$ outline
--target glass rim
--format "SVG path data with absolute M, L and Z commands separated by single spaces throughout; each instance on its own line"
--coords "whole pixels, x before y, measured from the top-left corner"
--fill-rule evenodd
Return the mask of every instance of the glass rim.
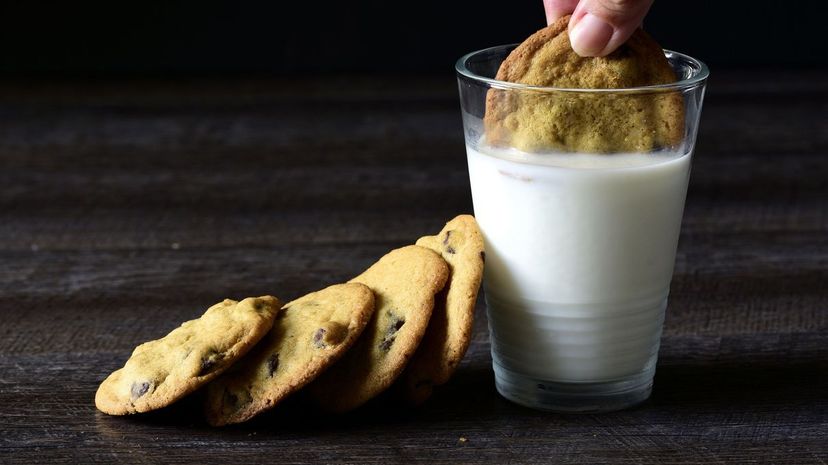
M 667 49 L 662 49 L 668 59 L 675 57 L 682 59 L 690 63 L 693 69 L 692 75 L 686 78 L 669 83 L 643 86 L 620 88 L 607 88 L 593 89 L 537 86 L 498 80 L 479 75 L 469 70 L 466 64 L 469 59 L 476 55 L 500 49 L 516 47 L 520 44 L 506 44 L 486 48 L 468 53 L 459 58 L 455 65 L 456 72 L 467 78 L 484 83 L 493 88 L 507 90 L 519 90 L 543 92 L 597 93 L 629 93 L 658 92 L 672 90 L 688 90 L 703 85 L 709 75 L 709 69 L 705 63 L 688 55 Z

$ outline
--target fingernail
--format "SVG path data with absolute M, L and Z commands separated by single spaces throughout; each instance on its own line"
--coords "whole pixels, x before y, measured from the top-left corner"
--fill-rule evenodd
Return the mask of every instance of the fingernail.
M 587 12 L 575 25 L 570 32 L 570 39 L 573 50 L 579 55 L 584 56 L 598 56 L 607 46 L 613 34 L 614 30 L 612 26 L 600 18 Z

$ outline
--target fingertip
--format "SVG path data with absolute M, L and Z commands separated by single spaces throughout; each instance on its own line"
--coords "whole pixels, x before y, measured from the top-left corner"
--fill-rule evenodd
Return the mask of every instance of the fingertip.
M 610 53 L 609 46 L 612 39 L 615 34 L 615 28 L 610 24 L 599 17 L 587 12 L 571 19 L 569 25 L 569 35 L 572 48 L 579 55 L 583 57 L 590 57 L 603 56 Z
M 653 0 L 639 0 L 624 2 L 623 8 L 618 6 L 619 2 L 604 0 L 583 0 L 578 3 L 569 23 L 570 38 L 573 49 L 581 56 L 605 56 L 613 52 L 625 42 L 642 23 Z

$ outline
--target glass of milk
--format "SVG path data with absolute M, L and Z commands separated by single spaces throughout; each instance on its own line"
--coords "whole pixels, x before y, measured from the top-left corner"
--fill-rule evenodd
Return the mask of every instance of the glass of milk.
M 484 283 L 496 388 L 505 398 L 533 409 L 567 412 L 596 412 L 622 409 L 646 400 L 651 392 L 679 234 L 691 163 L 708 71 L 702 62 L 680 53 L 664 51 L 678 78 L 676 83 L 630 89 L 583 90 L 532 87 L 494 80 L 499 66 L 515 45 L 493 47 L 463 56 L 456 65 L 474 210 L 485 239 L 486 261 Z M 652 99 L 679 95 L 684 104 L 683 138 L 674 146 L 635 153 L 572 153 L 548 151 L 529 152 L 510 146 L 488 144 L 484 122 L 487 94 L 492 91 L 507 93 L 531 92 L 549 99 L 610 99 L 634 95 Z

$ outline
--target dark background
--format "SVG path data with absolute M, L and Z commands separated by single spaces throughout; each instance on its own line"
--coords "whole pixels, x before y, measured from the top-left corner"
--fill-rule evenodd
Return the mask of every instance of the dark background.
M 453 63 L 464 52 L 520 40 L 544 24 L 541 0 L 345 1 L 193 2 L 157 1 L 41 2 L 0 0 L 0 465 L 136 463 L 257 465 L 312 463 L 407 465 L 547 463 L 674 465 L 723 464 L 826 465 L 828 456 L 828 79 L 825 1 L 658 0 L 645 25 L 663 45 L 708 61 L 712 70 L 696 148 L 652 398 L 639 408 L 602 415 L 550 415 L 514 406 L 495 392 L 483 299 L 479 299 L 471 347 L 455 376 L 421 409 L 379 403 L 342 417 L 317 417 L 300 408 L 278 410 L 237 428 L 211 429 L 201 422 L 197 397 L 156 414 L 115 419 L 96 411 L 92 399 L 100 381 L 123 363 L 136 345 L 159 337 L 221 299 L 274 293 L 285 301 L 356 275 L 389 250 L 440 230 L 447 219 L 472 209 Z
M 297 75 L 313 73 L 447 73 L 461 54 L 496 44 L 518 42 L 545 24 L 541 1 L 469 0 L 464 1 L 424 0 L 409 2 L 381 0 L 255 2 L 114 1 L 72 2 L 1 2 L 0 7 L 0 76 L 111 75 Z M 706 1 L 657 0 L 644 25 L 665 46 L 706 60 L 711 67 L 763 67 L 822 68 L 828 64 L 827 15 L 826 1 L 711 0 Z

